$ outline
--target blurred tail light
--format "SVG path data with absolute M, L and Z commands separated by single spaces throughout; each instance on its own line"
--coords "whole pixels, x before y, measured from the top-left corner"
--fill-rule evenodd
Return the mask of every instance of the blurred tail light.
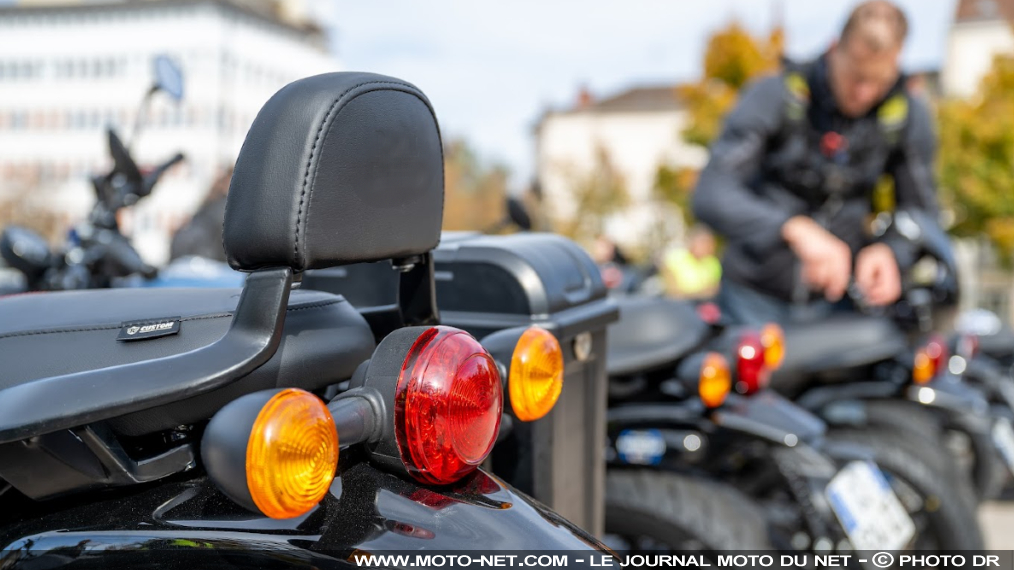
M 510 401 L 514 416 L 523 421 L 532 421 L 544 417 L 555 405 L 562 391 L 564 366 L 562 350 L 555 336 L 545 329 L 533 326 L 525 331 L 519 339 L 512 356 L 508 384 Z
M 934 370 L 934 374 L 946 368 L 947 361 L 949 357 L 949 350 L 945 340 L 940 334 L 935 334 L 928 342 L 926 346 L 927 354 L 933 362 Z
M 744 394 L 751 394 L 767 386 L 770 374 L 770 370 L 766 362 L 766 351 L 760 335 L 752 330 L 743 334 L 736 351 L 737 380 L 736 385 L 737 391 Z

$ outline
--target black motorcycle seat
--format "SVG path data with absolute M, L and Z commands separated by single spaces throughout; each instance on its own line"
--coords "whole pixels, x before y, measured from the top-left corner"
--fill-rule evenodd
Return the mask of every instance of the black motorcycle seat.
M 609 376 L 623 376 L 674 364 L 702 342 L 708 331 L 708 325 L 702 321 L 691 304 L 679 300 L 651 297 L 620 297 L 616 299 L 620 314 L 619 320 L 609 325 L 607 333 L 607 370 Z
M 784 326 L 785 340 L 785 355 L 781 368 L 772 375 L 771 384 L 776 390 L 798 382 L 802 377 L 827 371 L 849 369 L 869 365 L 893 358 L 904 352 L 908 346 L 906 336 L 890 319 L 857 314 L 840 314 L 811 323 L 792 323 Z
M 239 289 L 160 289 L 152 288 L 78 291 L 20 295 L 0 299 L 0 390 L 44 378 L 151 360 L 188 352 L 214 343 L 228 331 L 240 294 Z M 314 391 L 350 377 L 359 364 L 370 357 L 375 347 L 372 331 L 362 316 L 343 297 L 321 292 L 296 290 L 290 296 L 281 343 L 273 358 L 247 376 L 219 390 L 111 419 L 110 425 L 123 435 L 142 435 L 207 419 L 219 408 L 244 393 L 278 387 L 296 387 Z M 124 341 L 118 339 L 126 324 L 141 321 L 164 321 L 179 317 L 178 333 L 148 339 Z

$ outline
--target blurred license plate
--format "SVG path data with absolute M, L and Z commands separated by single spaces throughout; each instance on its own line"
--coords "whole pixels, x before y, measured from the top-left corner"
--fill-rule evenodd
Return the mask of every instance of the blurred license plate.
M 1001 418 L 995 422 L 992 431 L 992 438 L 995 445 L 1006 463 L 1012 474 L 1014 474 L 1014 431 L 1009 420 L 1005 418 Z
M 846 532 L 855 550 L 897 550 L 906 546 L 915 533 L 914 523 L 897 497 L 879 468 L 870 462 L 854 461 L 845 466 L 831 481 L 826 490 L 826 494 L 836 515 Z

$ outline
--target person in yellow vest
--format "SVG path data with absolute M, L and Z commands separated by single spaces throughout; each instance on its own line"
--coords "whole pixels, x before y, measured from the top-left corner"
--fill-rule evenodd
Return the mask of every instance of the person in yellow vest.
M 665 254 L 664 261 L 665 277 L 668 293 L 672 296 L 693 299 L 707 299 L 715 296 L 718 290 L 722 272 L 720 261 L 715 254 L 716 246 L 714 235 L 705 226 L 696 226 L 689 231 L 686 247 L 672 249 Z

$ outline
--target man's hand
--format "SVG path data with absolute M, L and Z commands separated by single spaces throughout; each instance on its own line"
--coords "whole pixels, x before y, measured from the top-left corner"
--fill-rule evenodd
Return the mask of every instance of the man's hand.
M 795 216 L 783 224 L 781 231 L 783 237 L 802 263 L 802 278 L 810 288 L 824 292 L 825 297 L 830 301 L 836 301 L 842 298 L 847 288 L 851 275 L 851 251 L 845 243 L 823 228 L 808 216 Z
M 863 293 L 870 304 L 880 306 L 893 303 L 899 299 L 902 293 L 900 272 L 893 252 L 887 244 L 877 243 L 866 247 L 859 252 L 856 259 L 856 283 Z

